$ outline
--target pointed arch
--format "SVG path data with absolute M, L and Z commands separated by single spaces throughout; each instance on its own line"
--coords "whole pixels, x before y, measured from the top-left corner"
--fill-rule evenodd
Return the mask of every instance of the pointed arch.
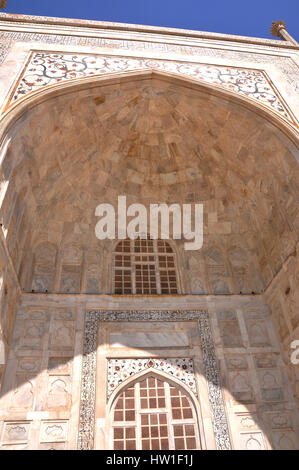
M 201 415 L 198 401 L 193 392 L 178 380 L 161 371 L 151 368 L 134 375 L 121 384 L 112 394 L 107 404 L 109 436 L 107 446 L 116 450 L 198 450 L 205 447 Z
M 26 113 L 38 105 L 56 97 L 97 87 L 118 84 L 125 82 L 137 80 L 158 79 L 166 81 L 197 90 L 206 94 L 228 100 L 254 112 L 272 124 L 286 135 L 297 146 L 299 142 L 299 134 L 296 124 L 292 124 L 285 118 L 274 111 L 269 107 L 255 100 L 231 90 L 223 88 L 215 84 L 200 81 L 200 80 L 179 74 L 152 69 L 129 71 L 121 73 L 117 72 L 101 75 L 74 79 L 59 83 L 46 87 L 27 95 L 4 112 L 0 120 L 0 137 L 1 147 L 0 149 L 1 161 L 3 157 L 3 152 L 16 131 L 12 128 L 23 115 L 26 119 Z

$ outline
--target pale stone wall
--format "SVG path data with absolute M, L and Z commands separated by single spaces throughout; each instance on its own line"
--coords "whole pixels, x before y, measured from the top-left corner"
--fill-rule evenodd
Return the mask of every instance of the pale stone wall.
M 277 276 L 272 283 L 266 294 L 267 301 L 271 307 L 273 320 L 278 333 L 279 340 L 283 350 L 283 355 L 287 368 L 297 402 L 299 405 L 299 367 L 291 362 L 290 357 L 293 350 L 290 346 L 294 340 L 298 340 L 299 330 L 298 295 L 298 253 L 290 256 Z
M 55 448 L 60 449 L 67 448 L 76 448 L 78 421 L 78 408 L 80 385 L 80 358 L 81 348 L 80 339 L 82 335 L 83 320 L 82 309 L 74 308 L 45 308 L 43 299 L 40 299 L 40 306 L 25 309 L 21 307 L 18 314 L 9 358 L 7 363 L 5 381 L 2 391 L 1 409 L 2 419 L 2 443 L 7 442 L 4 447 L 17 449 L 24 448 L 42 449 Z
M 3 240 L 1 240 L 0 249 L 0 264 L 1 268 L 0 289 L 1 302 L 0 319 L 0 388 L 2 384 L 3 374 L 8 355 L 10 342 L 14 326 L 16 311 L 21 292 L 18 282 L 17 276 L 5 249 L 4 247 Z
M 142 313 L 150 304 L 153 309 L 176 309 L 189 310 L 208 308 L 217 358 L 220 370 L 226 414 L 233 448 L 297 448 L 298 418 L 291 390 L 268 308 L 262 299 L 239 295 L 234 299 L 219 297 L 202 298 L 180 297 L 173 299 L 169 296 L 131 301 L 120 298 L 99 297 L 26 295 L 19 308 L 6 373 L 1 404 L 1 423 L 2 449 L 39 448 L 77 448 L 84 320 L 85 311 L 96 306 L 105 309 L 121 310 L 134 307 Z M 209 449 L 216 445 L 208 432 L 205 437 Z M 98 388 L 96 393 L 103 395 L 105 391 Z M 205 430 L 209 429 L 206 422 Z M 205 381 L 204 375 L 200 380 Z

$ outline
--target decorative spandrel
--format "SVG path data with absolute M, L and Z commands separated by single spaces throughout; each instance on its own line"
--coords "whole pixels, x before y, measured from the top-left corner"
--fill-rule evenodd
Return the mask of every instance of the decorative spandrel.
M 194 376 L 193 359 L 191 358 L 128 358 L 124 359 L 108 359 L 107 393 L 108 398 L 118 386 L 129 378 L 142 371 L 150 369 L 161 371 L 181 382 L 191 390 L 197 396 L 195 374 Z
M 204 83 L 210 84 L 239 94 L 258 102 L 268 108 L 277 113 L 293 125 L 297 125 L 291 112 L 268 76 L 264 71 L 244 68 L 240 68 L 189 62 L 184 62 L 112 56 L 52 53 L 46 52 L 32 52 L 10 96 L 6 109 L 22 98 L 45 87 L 56 85 L 67 81 L 103 75 L 108 75 L 112 73 L 148 70 L 154 70 L 189 77 Z

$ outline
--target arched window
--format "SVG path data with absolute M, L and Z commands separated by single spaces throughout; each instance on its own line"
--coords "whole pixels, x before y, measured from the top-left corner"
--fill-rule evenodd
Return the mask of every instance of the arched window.
M 194 406 L 190 397 L 177 386 L 154 374 L 146 376 L 125 389 L 116 399 L 112 408 L 112 446 L 114 450 L 192 450 L 201 448 L 198 425 Z
M 113 293 L 118 294 L 178 294 L 178 286 L 176 268 L 176 256 L 170 244 L 164 240 L 154 240 L 147 238 L 148 239 L 124 240 L 119 242 L 116 246 L 113 255 L 113 266 L 114 272 Z

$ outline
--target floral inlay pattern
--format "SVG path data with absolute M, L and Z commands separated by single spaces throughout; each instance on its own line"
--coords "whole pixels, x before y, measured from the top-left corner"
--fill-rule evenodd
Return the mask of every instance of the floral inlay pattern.
M 152 69 L 173 73 L 194 78 L 206 83 L 213 84 L 253 99 L 269 107 L 289 121 L 295 123 L 291 113 L 264 71 L 240 68 L 193 63 L 139 58 L 132 58 L 112 56 L 102 56 L 75 54 L 67 54 L 43 52 L 32 52 L 26 65 L 10 98 L 8 105 L 12 104 L 26 95 L 47 86 L 58 84 L 64 81 L 118 72 Z
M 196 396 L 197 394 L 193 365 L 193 358 L 149 358 L 133 359 L 108 359 L 107 390 L 107 396 L 109 397 L 114 390 L 124 381 L 137 373 L 151 368 L 162 371 L 177 379 L 187 386 Z

